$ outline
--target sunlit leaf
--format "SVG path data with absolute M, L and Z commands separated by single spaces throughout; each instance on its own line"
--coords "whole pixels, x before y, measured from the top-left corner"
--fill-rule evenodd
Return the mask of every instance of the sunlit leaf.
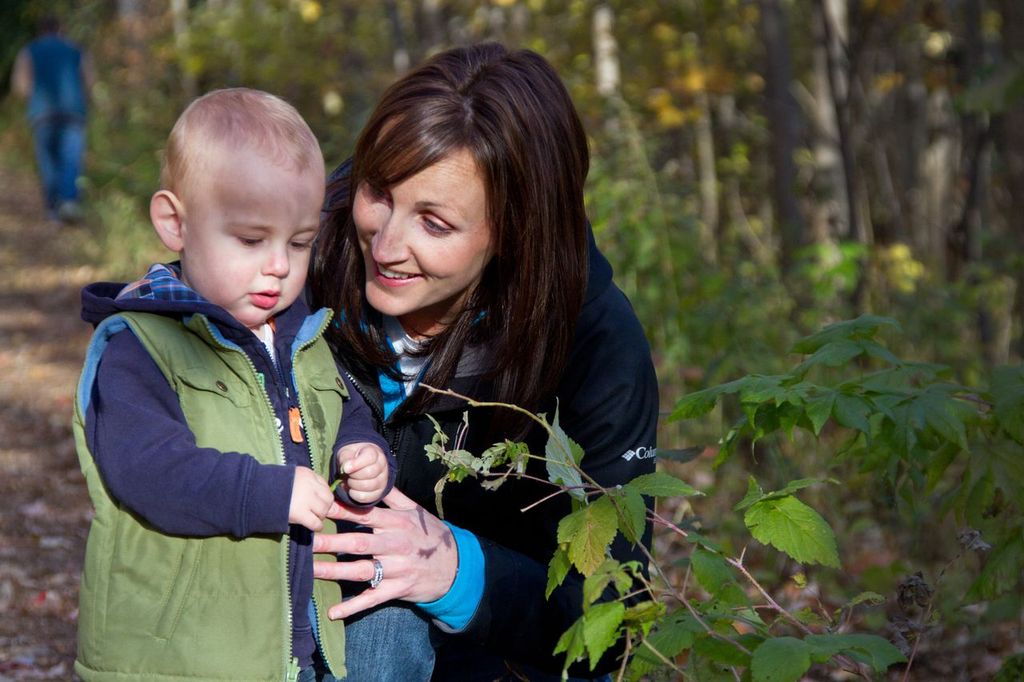
M 744 521 L 754 537 L 761 542 L 773 546 L 801 563 L 816 563 L 837 568 L 840 566 L 835 537 L 831 528 L 817 512 L 794 497 L 788 496 L 759 501 L 750 507 L 744 515 Z
M 608 548 L 617 531 L 616 512 L 607 496 L 602 496 L 597 502 L 583 507 L 562 519 L 558 527 L 558 542 L 568 544 L 568 556 L 572 564 L 584 575 L 591 575 L 603 562 Z
M 550 598 L 551 594 L 555 588 L 563 582 L 571 566 L 571 562 L 567 553 L 562 547 L 558 547 L 555 551 L 549 564 L 548 571 L 548 578 L 545 593 L 545 598 Z

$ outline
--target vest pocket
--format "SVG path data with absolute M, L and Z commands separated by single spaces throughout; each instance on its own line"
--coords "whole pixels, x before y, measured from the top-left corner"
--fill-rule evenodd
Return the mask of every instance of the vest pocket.
M 304 378 L 312 390 L 305 394 L 304 415 L 307 420 L 308 432 L 320 433 L 324 441 L 322 446 L 328 453 L 337 434 L 341 418 L 343 402 L 349 398 L 347 388 L 336 372 L 316 372 Z
M 182 388 L 220 396 L 227 399 L 237 407 L 244 408 L 250 404 L 251 400 L 250 392 L 244 383 L 232 374 L 213 372 L 206 368 L 190 368 L 178 372 L 178 382 L 184 386 L 179 388 L 179 395 Z
M 177 568 L 168 587 L 168 592 L 159 610 L 159 614 L 156 624 L 154 634 L 161 639 L 170 639 L 173 635 L 187 602 L 198 569 L 202 544 L 201 539 L 188 538 L 183 540 L 184 545 Z

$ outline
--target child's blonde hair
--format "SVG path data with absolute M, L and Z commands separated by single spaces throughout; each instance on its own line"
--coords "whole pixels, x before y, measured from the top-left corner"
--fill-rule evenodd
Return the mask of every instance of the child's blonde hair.
M 323 168 L 323 156 L 316 138 L 306 122 L 294 107 L 275 95 L 263 91 L 246 88 L 226 88 L 212 91 L 194 100 L 179 117 L 169 136 L 161 165 L 161 187 L 180 196 L 187 191 L 199 168 L 203 165 L 204 155 L 211 149 L 254 149 L 266 155 L 269 160 L 300 170 L 316 167 Z

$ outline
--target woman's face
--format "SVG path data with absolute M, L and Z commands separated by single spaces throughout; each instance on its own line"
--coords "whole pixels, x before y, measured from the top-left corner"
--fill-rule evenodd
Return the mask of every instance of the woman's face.
M 360 182 L 353 205 L 353 216 L 366 268 L 366 293 L 368 301 L 378 312 L 396 317 L 410 336 L 422 338 L 439 333 L 459 314 L 492 255 L 492 230 L 488 221 L 485 190 L 475 162 L 469 152 L 461 149 L 399 184 L 389 187 L 375 187 Z

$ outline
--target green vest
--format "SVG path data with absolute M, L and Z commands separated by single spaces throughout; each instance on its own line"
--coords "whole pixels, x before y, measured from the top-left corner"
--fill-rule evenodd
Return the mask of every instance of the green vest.
M 294 678 L 298 671 L 291 654 L 291 609 L 288 585 L 288 534 L 256 535 L 241 539 L 225 536 L 202 538 L 163 534 L 110 497 L 84 438 L 84 416 L 94 381 L 96 364 L 110 336 L 128 327 L 140 340 L 177 394 L 197 446 L 249 453 L 263 463 L 284 464 L 284 455 L 272 405 L 250 358 L 240 349 L 219 339 L 206 316 L 196 314 L 183 322 L 156 314 L 124 313 L 105 320 L 95 331 L 75 403 L 73 426 L 80 463 L 95 510 L 88 539 L 80 593 L 76 671 L 86 682 L 140 679 L 169 682 L 196 680 L 280 681 Z M 324 311 L 309 319 L 321 323 L 294 353 L 293 370 L 313 468 L 326 478 L 347 392 L 322 334 L 330 316 Z M 341 601 L 340 586 L 334 582 L 315 580 L 314 593 L 318 622 L 317 639 L 334 675 L 345 676 L 343 622 L 328 620 L 325 609 Z M 326 518 L 324 532 L 335 532 L 334 522 Z

